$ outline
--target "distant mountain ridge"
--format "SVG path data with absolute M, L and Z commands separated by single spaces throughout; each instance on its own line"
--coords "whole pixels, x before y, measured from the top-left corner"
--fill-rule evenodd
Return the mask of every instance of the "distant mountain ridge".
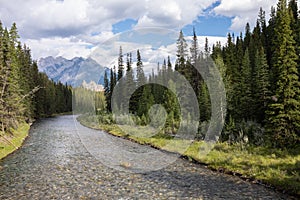
M 110 70 L 107 68 L 102 66 L 94 60 L 92 58 L 88 58 L 76 57 L 72 59 L 67 59 L 63 57 L 55 57 L 49 56 L 44 58 L 39 59 L 38 62 L 39 71 L 47 74 L 49 78 L 57 82 L 59 81 L 65 84 L 66 83 L 75 87 L 82 85 L 83 81 L 89 83 L 92 81 L 99 84 L 104 85 L 104 74 L 106 70 L 109 76 Z

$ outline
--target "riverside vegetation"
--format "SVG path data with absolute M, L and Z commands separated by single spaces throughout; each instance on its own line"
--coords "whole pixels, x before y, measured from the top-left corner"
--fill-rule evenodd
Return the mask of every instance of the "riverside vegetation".
M 0 21 L 0 159 L 19 147 L 24 139 L 28 134 L 29 128 L 29 124 L 38 118 L 50 116 L 56 113 L 69 112 L 72 108 L 72 90 L 69 86 L 54 82 L 49 79 L 46 74 L 38 72 L 37 62 L 32 60 L 30 50 L 26 45 L 22 45 L 19 39 L 17 28 L 15 23 L 8 29 L 3 27 Z
M 300 51 L 300 22 L 297 1 L 278 0 L 277 8 L 271 7 L 271 16 L 267 24 L 265 17 L 265 13 L 261 8 L 256 25 L 252 32 L 249 24 L 246 25 L 245 34 L 237 37 L 229 33 L 227 43 L 224 47 L 218 42 L 210 50 L 207 39 L 203 52 L 199 50 L 197 37 L 195 30 L 190 49 L 181 30 L 177 42 L 176 62 L 174 68 L 169 57 L 160 64 L 156 72 L 146 77 L 143 71 L 142 54 L 138 49 L 135 60 L 131 53 L 124 55 L 122 47 L 120 47 L 118 66 L 111 69 L 110 77 L 105 73 L 105 92 L 97 92 L 97 98 L 89 98 L 93 101 L 80 102 L 82 92 L 75 93 L 76 105 L 84 111 L 94 112 L 94 114 L 86 114 L 78 118 L 81 123 L 92 128 L 100 128 L 118 136 L 126 137 L 141 143 L 150 144 L 159 148 L 164 148 L 165 144 L 175 135 L 181 122 L 180 113 L 181 108 L 175 95 L 170 90 L 157 84 L 146 84 L 155 79 L 158 84 L 166 80 L 169 88 L 180 89 L 171 75 L 174 70 L 185 76 L 193 88 L 198 99 L 200 114 L 199 122 L 200 126 L 194 142 L 183 155 L 209 165 L 210 167 L 224 171 L 231 171 L 246 177 L 262 181 L 285 191 L 300 195 L 300 85 L 299 77 L 300 63 L 299 55 Z M 194 67 L 198 63 L 203 63 L 207 58 L 212 58 L 219 70 L 225 85 L 227 100 L 227 113 L 223 130 L 218 143 L 206 157 L 199 157 L 199 147 L 205 143 L 203 141 L 211 115 L 211 101 L 206 83 Z M 115 102 L 110 102 L 116 84 L 121 84 L 121 81 L 125 81 L 128 87 L 118 94 L 118 99 L 124 99 L 128 91 L 135 91 L 130 98 L 129 105 L 130 117 L 124 114 L 122 124 L 135 124 L 143 126 L 150 124 L 149 108 L 155 104 L 163 105 L 167 113 L 166 122 L 158 134 L 151 137 L 143 137 L 143 127 L 138 130 L 138 134 L 132 132 L 124 133 L 119 129 L 111 112 L 111 107 Z M 187 101 L 184 106 L 186 110 L 192 107 Z M 133 59 L 136 63 L 136 71 L 132 70 Z M 175 143 L 173 148 L 165 150 L 177 152 Z M 119 110 L 122 115 L 122 105 L 119 101 Z M 186 133 L 190 133 L 187 128 Z

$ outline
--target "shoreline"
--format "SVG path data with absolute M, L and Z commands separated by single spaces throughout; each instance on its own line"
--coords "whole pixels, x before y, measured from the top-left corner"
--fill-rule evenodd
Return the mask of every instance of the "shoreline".
M 29 136 L 30 130 L 32 124 L 23 123 L 19 125 L 19 127 L 15 130 L 13 130 L 13 135 L 11 135 L 11 137 L 3 139 L 4 136 L 5 138 L 8 134 L 4 133 L 6 134 L 2 136 L 0 136 L 0 161 L 12 154 L 21 148 L 25 141 Z
M 154 142 L 148 141 L 139 140 L 135 138 L 120 132 L 114 125 L 103 125 L 97 124 L 99 125 L 89 123 L 85 121 L 81 117 L 81 119 L 77 117 L 76 120 L 82 125 L 91 129 L 104 131 L 109 134 L 116 137 L 128 140 L 135 143 L 142 145 L 146 145 L 151 147 L 165 152 L 178 154 L 180 158 L 200 165 L 213 171 L 216 171 L 220 173 L 226 174 L 230 176 L 234 176 L 238 177 L 242 180 L 253 184 L 257 184 L 267 188 L 284 194 L 288 194 L 296 198 L 300 198 L 300 191 L 296 191 L 288 188 L 281 185 L 272 184 L 266 180 L 262 180 L 248 174 L 243 173 L 238 170 L 234 170 L 226 168 L 226 166 L 219 165 L 212 162 L 200 160 L 188 154 L 181 154 L 175 151 L 170 150 L 162 148 Z

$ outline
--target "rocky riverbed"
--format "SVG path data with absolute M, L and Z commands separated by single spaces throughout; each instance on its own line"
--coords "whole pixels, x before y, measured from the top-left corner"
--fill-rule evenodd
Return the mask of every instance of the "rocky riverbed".
M 159 158 L 151 157 L 146 157 L 141 161 L 142 165 L 135 163 L 136 159 L 132 160 L 122 153 L 122 149 L 129 149 L 138 155 L 144 152 L 152 151 L 150 147 L 139 145 L 123 139 L 114 137 L 102 131 L 93 130 L 81 126 L 72 115 L 40 120 L 32 126 L 29 137 L 25 142 L 22 148 L 0 162 L 0 199 L 273 199 L 292 199 L 291 197 L 258 185 L 247 182 L 235 177 L 214 172 L 204 167 L 179 158 L 175 159 L 173 154 L 161 153 L 165 160 L 175 160 L 159 170 L 140 170 L 144 166 L 150 166 Z

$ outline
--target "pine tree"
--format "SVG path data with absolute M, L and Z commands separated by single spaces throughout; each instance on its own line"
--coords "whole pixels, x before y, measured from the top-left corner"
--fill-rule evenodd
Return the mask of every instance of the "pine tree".
M 143 90 L 144 90 L 142 86 L 145 85 L 146 81 L 147 81 L 143 70 L 143 65 L 141 57 L 140 52 L 141 51 L 137 50 L 137 60 L 136 67 L 137 65 L 136 72 L 136 89 L 130 100 L 131 101 L 130 104 L 131 104 L 130 109 L 132 112 L 138 114 L 141 118 L 141 110 L 139 104 L 143 104 L 146 102 L 142 102 Z
M 148 112 L 151 107 L 154 103 L 154 99 L 153 95 L 151 91 L 150 85 L 145 85 L 141 87 L 142 91 L 142 93 L 139 100 L 138 106 L 138 110 L 137 112 L 138 116 L 142 117 L 144 115 L 148 121 Z
M 289 8 L 291 16 L 291 28 L 293 32 L 293 36 L 295 40 L 296 44 L 295 49 L 296 47 L 296 52 L 299 57 L 300 54 L 300 17 L 298 9 L 297 0 L 290 0 L 289 3 Z M 298 68 L 298 74 L 300 71 L 300 59 L 298 58 L 297 62 Z
M 199 97 L 199 103 L 200 117 L 200 121 L 208 121 L 210 119 L 211 111 L 210 97 L 209 94 L 208 89 L 205 83 L 202 83 L 201 86 Z
M 128 94 L 132 94 L 136 88 L 136 83 L 134 81 L 134 70 L 132 68 L 132 54 L 130 53 L 128 54 L 127 54 L 126 71 L 126 76 L 125 74 L 126 80 L 125 78 L 126 83 L 126 87 L 127 86 L 124 91 L 125 102 L 129 101 L 129 108 L 134 107 L 133 102 L 130 102 L 130 96 L 128 96 Z
M 107 72 L 105 69 L 104 80 L 104 93 L 106 97 L 107 99 L 108 97 L 110 92 L 109 83 Z
M 110 73 L 110 81 L 109 92 L 107 102 L 107 107 L 109 111 L 111 111 L 112 105 L 112 101 L 111 103 L 112 96 L 114 89 L 114 88 L 116 84 L 116 70 L 114 65 L 114 68 L 111 68 Z
M 298 58 L 295 48 L 295 43 L 290 25 L 291 21 L 291 16 L 289 10 L 286 5 L 286 0 L 279 0 L 277 10 L 277 19 L 275 29 L 276 42 L 278 45 L 273 57 L 274 66 L 277 73 L 275 95 L 272 97 L 273 101 L 270 105 L 268 113 L 268 122 L 267 127 L 270 138 L 276 146 L 285 147 L 294 145 L 299 142 L 300 134 L 300 85 L 296 62 Z
M 111 107 L 110 93 L 110 89 L 109 85 L 110 83 L 108 77 L 107 72 L 105 69 L 104 78 L 104 94 L 106 102 L 107 106 L 106 104 L 106 108 L 108 111 Z
M 195 29 L 193 26 L 193 38 L 190 50 L 191 56 L 191 63 L 194 65 L 196 65 L 198 55 L 199 51 L 198 45 L 198 41 Z
M 184 74 L 192 86 L 194 90 L 197 97 L 199 96 L 200 92 L 201 83 L 203 80 L 201 76 L 198 71 L 200 67 L 199 55 L 199 51 L 197 35 L 196 34 L 195 29 L 193 29 L 193 39 L 190 50 L 191 56 L 191 60 L 188 61 L 186 65 L 186 68 Z
M 3 49 L 3 73 L 4 71 L 1 99 L 3 100 L 3 104 L 1 110 L 3 118 L 2 119 L 2 130 L 4 131 L 11 127 L 16 128 L 19 122 L 22 120 L 23 108 L 21 92 L 19 79 L 20 77 L 20 71 L 18 63 L 17 56 L 16 46 L 18 42 L 17 39 L 19 38 L 15 24 L 14 24 L 9 32 L 6 28 L 3 33 L 2 47 Z
M 255 63 L 254 78 L 253 83 L 254 81 L 254 104 L 255 106 L 253 107 L 255 119 L 260 123 L 263 123 L 265 119 L 265 112 L 266 112 L 270 94 L 269 69 L 267 62 L 266 55 L 262 46 L 260 49 L 261 50 L 257 50 L 255 58 Z
M 205 40 L 205 44 L 204 49 L 206 59 L 210 54 L 210 48 L 208 43 L 208 39 L 206 36 Z
M 187 48 L 188 46 L 184 37 L 182 30 L 181 30 L 179 34 L 179 38 L 177 40 L 177 58 L 175 68 L 175 70 L 179 72 L 180 73 L 182 73 L 185 67 L 185 64 L 188 53 L 187 55 Z
M 146 80 L 146 79 L 143 69 L 143 65 L 141 57 L 140 52 L 141 51 L 137 50 L 137 64 L 136 62 L 137 68 L 137 77 L 136 75 L 137 79 L 137 87 L 139 87 L 145 84 Z
M 248 120 L 253 118 L 252 114 L 253 112 L 253 105 L 251 89 L 252 78 L 251 77 L 251 67 L 250 62 L 249 53 L 248 49 L 246 49 L 245 54 L 243 58 L 241 73 L 240 86 L 240 94 L 238 95 L 240 98 L 240 102 L 239 107 L 237 107 L 239 114 L 242 119 L 244 119 Z
M 248 46 L 249 47 L 251 36 L 250 24 L 248 23 L 247 23 L 245 28 L 245 32 L 244 45 L 244 52 Z
M 164 91 L 164 99 L 165 99 L 164 103 L 164 107 L 165 107 L 168 114 L 168 116 L 166 122 L 166 126 L 171 128 L 171 131 L 174 132 L 176 127 L 176 122 L 180 120 L 180 107 L 178 104 L 176 96 L 172 91 L 176 91 L 176 85 L 174 81 L 173 80 L 169 80 L 168 84 L 168 88 L 170 88 Z
M 122 47 L 120 46 L 119 54 L 118 63 L 118 72 L 117 81 L 118 81 L 123 77 L 124 69 L 123 58 Z
M 267 38 L 267 26 L 266 21 L 265 12 L 262 8 L 262 6 L 259 11 L 258 20 L 259 26 L 260 24 L 261 32 L 261 42 L 265 51 L 266 51 L 267 45 L 268 45 Z
M 236 41 L 236 55 L 235 60 L 237 61 L 238 71 L 242 70 L 241 69 L 242 64 L 243 62 L 244 52 L 245 52 L 244 49 L 244 44 L 242 36 L 242 32 L 240 35 L 241 36 L 237 38 Z
M 270 78 L 271 88 L 270 88 L 272 92 L 275 92 L 276 85 L 277 79 L 276 81 L 277 74 L 276 67 L 274 66 L 276 62 L 274 59 L 278 56 L 276 55 L 275 54 L 276 50 L 278 47 L 278 38 L 276 38 L 275 29 L 277 18 L 276 13 L 276 9 L 273 7 L 271 7 L 271 16 L 269 20 L 269 25 L 267 28 L 267 38 L 268 36 L 267 44 L 267 48 L 266 48 L 268 64 L 270 68 Z
M 172 79 L 171 75 L 173 71 L 172 64 L 170 58 L 170 56 L 168 56 L 167 63 L 167 69 L 168 77 Z
M 224 48 L 224 63 L 226 67 L 226 73 L 227 77 L 231 77 L 228 80 L 228 87 L 231 88 L 231 92 L 227 94 L 228 110 L 228 115 L 230 115 L 235 119 L 239 119 L 239 114 L 237 109 L 234 109 L 239 107 L 240 103 L 240 96 L 238 95 L 239 91 L 239 83 L 240 77 L 238 61 L 237 61 L 235 53 L 236 51 L 236 46 L 233 42 L 232 40 L 232 36 L 228 33 L 227 44 L 226 48 Z
M 34 88 L 34 82 L 32 79 L 32 74 L 34 73 L 32 69 L 32 61 L 30 53 L 30 51 L 26 46 L 25 44 L 23 48 L 22 48 L 20 42 L 17 47 L 18 60 L 18 64 L 20 67 L 20 72 L 21 76 L 19 81 L 23 84 L 20 84 L 21 94 L 25 98 L 22 100 L 24 105 L 24 115 L 27 120 L 28 120 L 33 117 L 34 108 L 33 107 L 32 96 L 31 92 Z

